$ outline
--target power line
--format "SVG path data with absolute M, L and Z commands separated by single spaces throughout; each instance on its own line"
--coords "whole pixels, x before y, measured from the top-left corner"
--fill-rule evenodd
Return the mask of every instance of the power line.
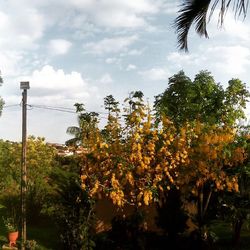
M 40 105 L 32 104 L 28 104 L 28 106 L 33 107 L 44 109 L 49 109 L 58 111 L 67 112 L 65 111 L 72 113 L 70 112 L 76 113 L 76 110 L 72 108 L 65 107 L 55 106 Z M 108 115 L 110 113 L 106 112 L 102 112 L 100 111 L 98 112 L 87 110 L 84 111 L 91 113 L 89 112 L 95 112 L 95 113 Z
M 43 109 L 56 111 L 75 114 L 76 114 L 75 110 L 74 112 L 72 108 L 71 110 L 68 108 L 62 108 L 49 106 L 39 105 L 32 105 L 28 104 L 28 105 L 30 108 L 34 108 Z
M 31 104 L 29 105 L 28 103 L 28 106 L 31 106 L 39 108 L 46 108 L 57 109 L 62 110 L 71 111 L 75 113 L 76 112 L 75 109 L 71 108 L 65 107 L 52 106 L 42 105 Z
M 62 108 L 50 106 L 40 105 L 32 105 L 28 104 L 28 106 L 32 108 L 36 108 L 48 110 L 56 111 L 60 112 L 69 113 L 77 115 L 76 111 L 73 111 L 73 109 L 67 108 L 60 107 Z M 104 119 L 108 119 L 107 117 L 99 116 L 99 118 Z M 101 112 L 96 112 L 97 114 L 101 114 Z M 92 111 L 88 111 L 87 110 L 85 111 L 90 112 Z
M 20 106 L 20 104 L 13 104 L 11 105 L 4 105 L 3 108 L 9 108 L 13 107 Z
M 27 104 L 28 107 L 32 110 L 34 108 L 49 110 L 53 111 L 62 112 L 66 113 L 77 114 L 75 110 L 76 109 L 66 107 L 54 106 L 39 105 L 31 104 Z M 14 104 L 10 105 L 4 105 L 3 108 L 8 108 L 20 106 L 20 104 Z M 89 112 L 94 112 L 98 114 L 98 115 L 102 114 L 107 115 L 110 113 L 104 112 L 98 112 L 86 110 L 84 111 L 91 113 Z M 108 118 L 103 116 L 99 116 L 99 118 L 104 119 L 108 119 Z

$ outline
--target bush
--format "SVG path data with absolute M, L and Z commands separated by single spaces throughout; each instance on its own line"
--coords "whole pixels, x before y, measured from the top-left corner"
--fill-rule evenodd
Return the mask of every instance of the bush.
M 57 225 L 58 225 L 61 236 L 61 240 L 63 249 L 72 250 L 88 250 L 93 249 L 94 245 L 93 236 L 94 212 L 93 210 L 94 206 L 94 202 L 89 196 L 87 192 L 81 189 L 80 182 L 77 174 L 62 170 L 58 169 L 53 175 L 53 181 L 56 189 L 56 193 L 52 196 L 51 205 L 51 213 Z

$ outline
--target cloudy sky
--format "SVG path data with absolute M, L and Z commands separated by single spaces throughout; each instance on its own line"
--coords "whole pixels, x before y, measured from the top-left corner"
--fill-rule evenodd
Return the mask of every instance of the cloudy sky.
M 73 104 L 79 102 L 86 104 L 86 110 L 104 112 L 102 105 L 104 96 L 112 93 L 121 103 L 130 91 L 141 90 L 150 102 L 154 102 L 154 96 L 164 91 L 167 87 L 168 78 L 182 69 L 193 79 L 194 75 L 204 69 L 211 71 L 216 81 L 226 87 L 228 81 L 232 78 L 239 78 L 250 87 L 250 20 L 249 16 L 244 22 L 234 20 L 234 16 L 229 11 L 224 27 L 219 30 L 217 26 L 217 14 L 210 22 L 208 28 L 210 39 L 201 38 L 192 31 L 189 37 L 189 54 L 177 50 L 176 36 L 172 24 L 181 0 L 69 0 L 65 1 L 57 0 L 9 0 L 0 2 L 0 67 L 4 82 L 0 90 L 0 95 L 5 101 L 5 107 L 0 118 L 0 138 L 21 141 L 21 98 L 20 81 L 29 81 L 31 87 L 28 93 L 28 102 L 29 106 L 28 115 L 28 134 L 45 137 L 47 141 L 63 143 L 70 137 L 66 135 L 66 127 L 77 124 Z M 67 108 L 67 112 L 58 112 L 58 108 Z M 105 119 L 105 114 L 101 113 L 101 119 Z M 44 106 L 52 108 L 44 110 Z

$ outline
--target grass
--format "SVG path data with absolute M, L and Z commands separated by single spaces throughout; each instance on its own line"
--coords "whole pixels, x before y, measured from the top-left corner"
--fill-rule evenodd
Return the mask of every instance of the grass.
M 236 247 L 233 247 L 232 244 L 232 228 L 230 224 L 231 223 L 220 221 L 216 221 L 212 224 L 211 228 L 213 232 L 215 232 L 218 237 L 218 241 L 216 244 L 218 250 L 236 250 L 234 249 L 241 250 L 249 250 L 250 248 L 250 229 L 244 224 L 241 232 L 241 236 L 240 245 Z
M 53 250 L 60 249 L 59 242 L 59 236 L 57 233 L 56 227 L 51 220 L 51 219 L 45 217 L 41 219 L 43 220 L 36 223 L 33 220 L 32 225 L 27 224 L 27 240 L 34 240 L 37 242 L 39 250 Z M 3 209 L 1 209 L 0 212 L 0 247 L 3 245 L 8 243 L 7 234 L 7 232 L 3 223 L 2 217 L 5 214 Z M 20 244 L 20 240 L 18 240 L 17 243 Z
M 57 233 L 56 226 L 54 225 L 52 220 L 47 217 L 38 219 L 40 221 L 32 221 L 32 224 L 27 224 L 27 240 L 35 240 L 38 244 L 39 247 L 36 249 L 43 250 L 54 250 L 61 249 L 59 242 L 59 236 Z M 211 225 L 211 229 L 218 237 L 218 241 L 217 241 L 214 249 L 219 250 L 250 250 L 250 229 L 245 226 L 243 226 L 241 234 L 241 240 L 240 245 L 236 248 L 233 247 L 231 243 L 232 236 L 232 232 L 230 224 L 226 222 L 220 221 L 216 221 Z M 5 228 L 1 217 L 5 214 L 3 209 L 0 209 L 0 247 L 8 243 L 7 236 L 7 232 Z M 146 234 L 145 236 L 150 243 L 150 234 Z M 154 235 L 155 239 L 160 242 L 157 235 Z M 110 249 L 105 247 L 102 243 L 102 249 Z M 156 249 L 161 249 L 160 245 L 159 248 L 153 248 Z M 20 244 L 20 241 L 17 243 Z

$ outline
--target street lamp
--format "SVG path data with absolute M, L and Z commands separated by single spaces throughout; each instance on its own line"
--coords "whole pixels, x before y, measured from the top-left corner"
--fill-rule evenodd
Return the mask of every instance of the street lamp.
M 26 202 L 27 182 L 26 161 L 26 154 L 27 142 L 26 144 L 27 138 L 27 91 L 30 87 L 28 82 L 20 82 L 20 89 L 23 90 L 22 95 L 22 149 L 21 170 L 21 227 L 22 225 L 21 232 L 21 250 L 25 250 L 26 234 L 27 236 L 26 229 Z

